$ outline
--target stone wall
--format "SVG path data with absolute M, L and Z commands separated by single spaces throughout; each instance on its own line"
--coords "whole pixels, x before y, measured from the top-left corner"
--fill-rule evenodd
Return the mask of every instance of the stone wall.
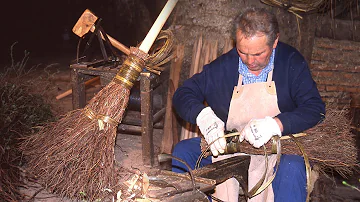
M 347 106 L 351 101 L 351 99 L 358 99 L 360 96 L 360 42 L 357 42 L 345 40 L 337 40 L 326 38 L 320 38 L 316 37 L 314 43 L 311 64 L 310 63 L 311 69 L 314 79 L 317 83 L 322 96 L 325 102 L 329 101 L 333 101 L 337 102 L 340 108 Z

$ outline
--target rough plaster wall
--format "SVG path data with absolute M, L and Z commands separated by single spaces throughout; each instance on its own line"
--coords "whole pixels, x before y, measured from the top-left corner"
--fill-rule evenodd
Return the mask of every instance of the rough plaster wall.
M 311 68 L 314 79 L 317 83 L 319 90 L 324 101 L 326 102 L 330 101 L 337 102 L 339 108 L 348 107 L 352 99 L 360 99 L 360 42 L 357 42 L 345 40 L 337 40 L 326 38 L 315 38 L 312 59 L 311 64 Z
M 316 36 L 323 37 L 331 38 L 339 40 L 347 40 L 360 42 L 360 21 L 358 20 L 351 21 L 349 20 L 345 20 L 333 19 L 328 16 L 324 16 L 319 19 L 319 26 L 316 27 L 316 33 L 315 31 Z
M 233 20 L 242 10 L 248 6 L 264 7 L 271 10 L 276 13 L 280 27 L 280 40 L 289 44 L 299 49 L 308 60 L 309 58 L 310 60 L 314 34 L 314 30 L 308 26 L 315 27 L 311 24 L 315 22 L 309 17 L 305 17 L 304 20 L 300 20 L 300 28 L 304 30 L 300 42 L 298 25 L 295 15 L 292 14 L 283 9 L 266 5 L 261 3 L 260 0 L 199 0 L 195 1 L 183 0 L 179 0 L 179 1 L 173 14 L 174 18 L 172 24 L 173 24 L 174 32 L 179 43 L 185 44 L 185 56 L 180 83 L 185 79 L 188 78 L 191 61 L 193 45 L 199 36 L 202 34 L 203 38 L 211 41 L 218 40 L 218 55 L 222 52 L 224 45 L 226 39 L 232 38 L 233 32 Z
M 296 46 L 298 49 L 303 55 L 308 62 L 309 64 L 311 61 L 312 51 L 314 43 L 315 34 L 317 25 L 320 20 L 319 21 L 320 16 L 315 13 L 309 14 L 308 13 L 303 15 L 303 19 L 300 20 L 300 38 L 298 41 L 299 44 Z

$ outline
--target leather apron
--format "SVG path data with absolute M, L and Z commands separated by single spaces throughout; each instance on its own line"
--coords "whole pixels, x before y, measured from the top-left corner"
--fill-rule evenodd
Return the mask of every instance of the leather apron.
M 227 123 L 227 130 L 238 129 L 236 130 L 241 131 L 251 119 L 261 119 L 266 117 L 264 116 L 277 116 L 280 112 L 277 102 L 276 88 L 275 83 L 272 79 L 273 71 L 268 73 L 268 77 L 266 82 L 261 82 L 243 85 L 242 84 L 242 75 L 239 75 L 238 85 L 234 87 L 232 98 L 230 105 Z M 235 178 L 231 178 L 223 183 L 216 186 L 214 196 L 224 201 L 232 201 L 237 202 L 239 193 L 239 184 Z M 265 172 L 265 156 L 261 155 L 251 155 L 251 159 L 248 174 L 248 191 L 258 182 Z M 259 201 L 263 202 L 266 201 L 274 201 L 272 186 L 271 183 L 265 190 L 258 195 L 248 200 L 252 202 Z M 276 155 L 269 155 L 267 175 L 264 182 L 272 175 L 273 169 L 276 163 Z M 241 153 L 233 154 L 222 155 L 212 158 L 213 162 L 232 157 L 236 155 L 245 155 Z

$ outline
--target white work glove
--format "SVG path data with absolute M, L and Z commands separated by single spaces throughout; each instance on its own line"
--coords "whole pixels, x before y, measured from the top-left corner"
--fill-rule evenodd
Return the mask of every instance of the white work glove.
M 214 156 L 218 156 L 219 153 L 224 153 L 224 152 L 226 145 L 226 140 L 224 137 L 224 122 L 216 116 L 212 109 L 209 107 L 205 107 L 199 114 L 196 119 L 196 122 L 201 132 L 204 136 L 206 141 L 210 146 L 210 149 L 213 155 Z M 219 139 L 213 143 L 212 142 L 217 139 Z
M 273 136 L 277 135 L 281 138 L 281 131 L 279 126 L 275 120 L 274 118 L 268 116 L 263 119 L 254 119 L 250 121 L 249 122 L 244 128 L 240 136 L 240 141 L 242 141 L 245 139 L 256 148 L 259 148 L 268 142 Z

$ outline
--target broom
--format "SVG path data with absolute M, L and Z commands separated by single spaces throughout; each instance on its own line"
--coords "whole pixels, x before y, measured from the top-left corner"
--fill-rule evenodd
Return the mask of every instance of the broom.
M 110 197 L 110 192 L 115 193 L 121 188 L 118 177 L 118 171 L 114 164 L 114 148 L 117 126 L 121 121 L 127 106 L 131 88 L 145 65 L 148 56 L 147 54 L 154 41 L 177 2 L 177 0 L 169 0 L 166 4 L 145 38 L 139 48 L 130 47 L 130 54 L 122 65 L 119 71 L 112 81 L 94 96 L 84 108 L 68 112 L 57 121 L 43 126 L 39 132 L 30 136 L 23 141 L 20 147 L 28 161 L 27 166 L 27 171 L 35 177 L 46 189 L 63 197 L 75 198 L 81 200 L 90 200 L 88 201 L 101 200 Z

